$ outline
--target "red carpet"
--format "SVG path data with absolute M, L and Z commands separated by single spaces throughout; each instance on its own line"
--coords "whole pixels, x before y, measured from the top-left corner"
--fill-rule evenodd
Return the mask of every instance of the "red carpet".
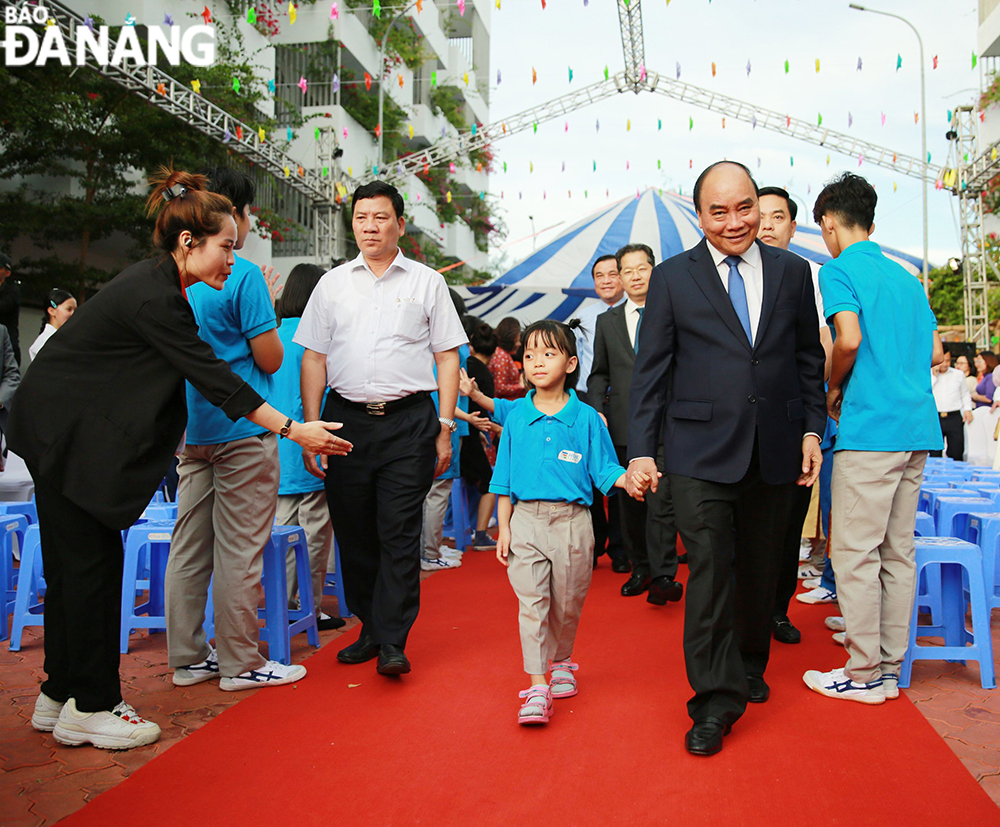
M 906 697 L 875 707 L 828 699 L 809 691 L 800 680 L 805 669 L 842 666 L 846 656 L 822 625 L 828 609 L 794 603 L 792 620 L 804 630 L 804 642 L 796 646 L 774 644 L 767 678 L 773 690 L 769 703 L 751 706 L 716 757 L 697 759 L 684 751 L 686 685 L 681 646 L 682 606 L 652 607 L 642 599 L 617 595 L 624 576 L 611 573 L 606 557 L 595 574 L 574 657 L 581 664 L 579 696 L 556 702 L 556 714 L 546 728 L 520 728 L 515 721 L 522 687 L 515 601 L 504 572 L 491 554 L 469 552 L 461 570 L 436 574 L 424 583 L 423 608 L 407 649 L 415 672 L 396 680 L 376 675 L 373 663 L 348 667 L 334 660 L 339 640 L 308 660 L 309 676 L 295 687 L 261 690 L 177 744 L 63 823 L 72 824 L 196 825 L 208 822 L 247 825 L 518 825 L 786 825 L 1000 825 L 1000 811 Z

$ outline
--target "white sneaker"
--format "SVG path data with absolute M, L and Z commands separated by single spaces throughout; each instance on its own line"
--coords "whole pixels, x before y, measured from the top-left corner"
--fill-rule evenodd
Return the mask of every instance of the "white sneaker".
M 443 557 L 435 559 L 430 559 L 422 557 L 420 561 L 420 567 L 422 571 L 437 571 L 457 568 L 461 566 L 461 560 L 454 558 L 447 558 Z
M 832 616 L 825 619 L 825 624 L 828 629 L 838 632 L 846 632 L 846 624 L 844 618 L 841 616 Z
M 300 665 L 284 665 L 270 659 L 259 669 L 247 671 L 235 677 L 223 677 L 220 682 L 220 689 L 227 691 L 237 691 L 256 688 L 277 686 L 292 683 L 304 678 L 307 673 L 306 668 Z
M 846 632 L 837 632 L 832 635 L 832 640 L 836 643 L 842 646 L 846 646 Z
M 822 577 L 823 571 L 810 564 L 798 566 L 798 579 L 801 580 L 818 577 Z
M 898 673 L 882 673 L 881 677 L 882 679 L 884 693 L 887 700 L 892 699 L 897 699 L 900 693 L 898 685 L 899 677 Z
M 439 549 L 440 556 L 445 559 L 452 559 L 461 561 L 463 557 L 463 551 L 443 544 Z
M 808 604 L 827 604 L 837 602 L 837 594 L 823 587 L 818 587 L 808 592 L 797 594 L 795 596 L 798 601 Z
M 803 676 L 804 683 L 812 690 L 829 697 L 856 701 L 862 703 L 874 705 L 885 703 L 886 697 L 881 678 L 866 684 L 856 683 L 846 676 L 843 668 L 824 673 L 814 670 L 806 672 Z
M 804 562 L 808 560 L 812 553 L 812 542 L 806 538 L 802 538 L 800 542 L 800 548 L 799 561 Z
M 53 731 L 59 719 L 60 714 L 65 704 L 53 700 L 44 694 L 44 692 L 40 692 L 36 701 L 33 714 L 31 720 L 31 724 L 34 729 L 45 732 Z
M 78 712 L 74 698 L 70 698 L 63 707 L 53 732 L 56 742 L 72 746 L 89 744 L 102 749 L 125 750 L 154 743 L 160 736 L 161 731 L 159 726 L 140 717 L 130 705 L 122 701 L 113 710 L 89 713 Z
M 172 681 L 175 686 L 188 686 L 214 679 L 219 676 L 218 657 L 215 649 L 210 646 L 210 652 L 204 661 L 184 667 L 175 668 L 173 674 Z
M 821 584 L 823 578 L 817 577 L 803 580 L 802 585 L 805 589 L 810 590 L 817 589 Z

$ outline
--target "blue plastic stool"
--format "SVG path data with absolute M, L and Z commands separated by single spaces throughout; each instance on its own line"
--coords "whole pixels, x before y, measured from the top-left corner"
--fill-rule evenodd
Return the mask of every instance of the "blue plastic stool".
M 936 532 L 938 537 L 952 537 L 957 536 L 958 527 L 954 525 L 955 518 L 962 514 L 966 514 L 981 511 L 990 511 L 994 506 L 992 500 L 980 497 L 950 496 L 938 496 L 935 501 L 933 514 L 935 521 Z
M 14 543 L 16 539 L 19 556 L 23 552 L 28 522 L 26 515 L 16 514 L 0 515 L 0 532 L 2 532 L 2 543 L 0 543 L 0 640 L 6 640 L 9 634 L 9 614 L 13 609 L 15 599 L 17 576 L 14 566 Z
M 170 521 L 151 522 L 134 525 L 128 531 L 124 554 L 120 640 L 120 653 L 127 653 L 132 630 L 143 628 L 153 631 L 166 631 L 164 596 L 165 573 L 174 523 Z M 148 601 L 137 606 L 135 602 L 137 591 L 148 590 Z
M 37 515 L 37 509 L 34 500 L 27 502 L 23 501 L 5 502 L 0 504 L 0 515 L 7 514 L 20 514 L 27 517 L 29 524 L 34 524 L 38 522 Z
M 176 521 L 177 517 L 178 508 L 176 503 L 165 502 L 167 503 L 151 503 L 144 511 L 140 519 L 147 521 Z
M 300 610 L 288 609 L 286 562 L 289 549 L 295 552 L 297 581 L 301 584 L 311 584 L 311 572 L 304 529 L 297 526 L 282 526 L 274 525 L 270 539 L 264 548 L 263 567 L 263 582 L 265 606 L 257 612 L 266 621 L 259 635 L 269 644 L 269 658 L 285 665 L 291 664 L 291 637 L 305 631 L 310 645 L 316 647 L 320 645 L 312 588 L 299 588 Z
M 972 479 L 979 482 L 991 482 L 1000 484 L 1000 471 L 986 470 L 977 470 L 973 472 Z
M 20 651 L 24 628 L 31 626 L 44 626 L 44 607 L 41 598 L 45 591 L 39 527 L 35 524 L 28 527 L 25 536 L 21 556 L 10 636 L 9 651 Z
M 966 523 L 966 535 L 963 539 L 978 545 L 982 553 L 984 581 L 988 611 L 1000 607 L 1000 513 L 976 513 L 968 516 Z
M 470 516 L 469 501 L 464 481 L 459 477 L 453 480 L 451 497 L 452 525 L 456 550 L 465 552 L 472 541 L 472 532 L 470 528 Z
M 934 521 L 930 514 L 919 510 L 916 516 L 916 520 L 914 532 L 916 536 L 936 536 Z
M 339 546 L 334 538 L 335 572 L 327 572 L 323 591 L 323 595 L 332 595 L 336 597 L 338 604 L 338 615 L 343 618 L 350 618 L 354 615 L 349 611 L 344 591 Z
M 918 509 L 927 513 L 933 514 L 935 501 L 938 496 L 948 496 L 953 495 L 954 490 L 946 484 L 934 485 L 925 482 L 921 487 L 919 497 Z
M 987 607 L 982 566 L 982 555 L 978 546 L 958 539 L 937 537 L 939 538 L 919 538 L 915 541 L 917 577 L 927 565 L 938 564 L 941 570 L 942 621 L 931 626 L 918 627 L 918 614 L 916 605 L 911 618 L 908 648 L 901 667 L 899 685 L 903 689 L 910 685 L 912 665 L 915 660 L 975 660 L 979 662 L 982 687 L 991 689 L 996 687 L 993 658 L 989 611 Z M 973 628 L 972 634 L 966 629 L 965 620 L 967 602 L 963 582 L 963 574 L 968 578 Z M 917 637 L 938 637 L 944 639 L 944 646 L 917 646 Z

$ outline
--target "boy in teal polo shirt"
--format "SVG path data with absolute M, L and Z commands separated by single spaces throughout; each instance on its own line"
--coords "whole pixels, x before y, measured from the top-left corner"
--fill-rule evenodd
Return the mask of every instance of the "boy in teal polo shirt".
M 898 671 L 907 648 L 915 585 L 914 528 L 924 465 L 929 451 L 941 449 L 942 441 L 928 367 L 941 362 L 943 353 L 935 319 L 919 281 L 881 253 L 871 240 L 877 194 L 865 179 L 847 172 L 824 188 L 813 209 L 832 259 L 821 268 L 819 277 L 825 312 L 836 332 L 827 400 L 830 416 L 839 422 L 832 479 L 830 554 L 836 576 L 838 600 L 846 626 L 847 666 L 830 672 L 808 671 L 804 683 L 819 694 L 871 704 L 898 697 Z
M 244 419 L 234 423 L 212 406 L 189 384 L 187 388 L 188 424 L 185 447 L 178 466 L 178 518 L 173 534 L 165 584 L 168 655 L 175 685 L 187 686 L 221 676 L 220 689 L 231 691 L 288 683 L 305 677 L 305 668 L 265 660 L 259 652 L 257 615 L 264 550 L 274 521 L 279 483 L 277 436 Z M 259 267 L 234 255 L 235 263 L 221 292 L 201 283 L 189 286 L 187 295 L 202 337 L 229 366 L 265 399 L 273 397 L 271 376 L 282 364 L 283 348 L 277 332 L 271 287 Z M 221 168 L 209 171 L 209 188 L 233 202 L 238 234 L 235 250 L 241 248 L 250 228 L 249 209 L 255 194 L 254 181 L 239 171 Z M 212 576 L 217 651 L 207 642 L 203 625 L 209 585 Z

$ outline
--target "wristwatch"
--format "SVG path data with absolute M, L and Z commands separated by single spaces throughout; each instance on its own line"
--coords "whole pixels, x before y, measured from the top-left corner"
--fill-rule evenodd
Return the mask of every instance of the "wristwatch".
M 294 421 L 289 417 L 281 428 L 278 435 L 282 438 L 286 438 Z
M 449 428 L 450 432 L 453 433 L 457 430 L 457 422 L 453 419 L 443 417 L 439 417 L 439 422 L 445 425 Z

